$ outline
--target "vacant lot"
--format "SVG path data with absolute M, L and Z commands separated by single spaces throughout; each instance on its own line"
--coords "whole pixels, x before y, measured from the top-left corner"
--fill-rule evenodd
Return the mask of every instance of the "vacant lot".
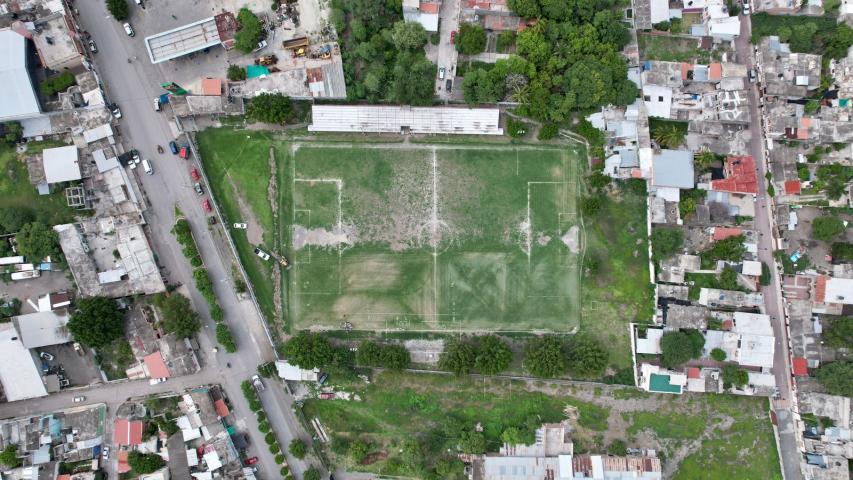
M 358 440 L 370 445 L 372 463 L 355 464 L 346 454 L 329 452 L 334 461 L 348 469 L 406 475 L 405 462 L 399 447 L 413 438 L 421 444 L 426 458 L 436 458 L 449 448 L 453 451 L 458 443 L 453 433 L 481 424 L 488 451 L 497 451 L 501 444 L 500 434 L 510 427 L 526 432 L 543 422 L 556 422 L 565 419 L 567 406 L 577 411 L 572 435 L 576 452 L 605 452 L 612 443 L 622 441 L 628 447 L 657 449 L 663 460 L 666 478 L 690 479 L 703 478 L 781 479 L 772 430 L 767 414 L 767 400 L 721 395 L 653 395 L 630 388 L 555 385 L 547 382 L 528 382 L 386 372 L 378 375 L 371 384 L 343 382 L 341 387 L 358 393 L 363 401 L 309 400 L 304 406 L 308 419 L 318 417 L 332 438 L 342 444 Z
M 566 149 L 496 146 L 305 145 L 295 146 L 292 184 L 281 188 L 293 194 L 282 207 L 283 221 L 291 223 L 291 237 L 285 249 L 290 252 L 294 266 L 289 272 L 289 309 L 296 328 L 340 328 L 341 322 L 352 322 L 354 329 L 484 331 L 569 331 L 578 325 L 580 291 L 578 269 L 581 235 L 576 208 L 578 152 Z
M 694 38 L 665 35 L 643 34 L 638 34 L 638 41 L 641 59 L 646 60 L 675 61 L 693 61 L 705 63 L 709 62 L 713 59 L 711 52 L 699 49 L 699 41 L 698 37 Z

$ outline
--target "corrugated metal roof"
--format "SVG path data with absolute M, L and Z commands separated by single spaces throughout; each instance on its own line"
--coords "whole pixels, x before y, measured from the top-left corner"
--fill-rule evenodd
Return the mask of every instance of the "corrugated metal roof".
M 145 43 L 151 62 L 155 64 L 221 44 L 220 34 L 214 16 L 196 22 L 150 36 L 145 38 Z
M 0 97 L 0 121 L 14 120 L 36 116 L 40 113 L 40 106 L 26 67 L 26 38 L 11 30 L 1 30 L 0 35 L 0 82 L 3 86 L 3 93 Z
M 419 107 L 397 106 L 382 106 L 314 105 L 312 109 L 313 124 L 308 127 L 309 131 L 348 132 L 386 132 L 399 133 L 405 130 L 415 133 L 438 134 L 464 134 L 503 135 L 503 129 L 499 127 L 500 109 L 487 108 Z

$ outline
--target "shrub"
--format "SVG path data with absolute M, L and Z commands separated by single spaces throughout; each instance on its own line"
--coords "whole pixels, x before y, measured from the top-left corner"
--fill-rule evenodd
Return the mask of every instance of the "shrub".
M 519 138 L 525 136 L 527 132 L 527 125 L 523 122 L 516 120 L 508 117 L 506 127 L 507 134 L 511 137 L 515 138 Z
M 525 358 L 524 362 L 527 370 L 534 375 L 540 377 L 555 377 L 561 375 L 566 370 L 566 360 L 562 348 L 562 342 L 558 337 L 551 335 L 530 339 L 527 343 L 525 350 Z
M 283 465 L 285 462 L 285 457 L 284 455 L 280 453 L 275 456 L 275 462 L 279 465 Z
M 748 371 L 739 368 L 735 365 L 726 365 L 722 371 L 722 378 L 724 386 L 727 389 L 733 386 L 740 388 L 748 383 Z
M 545 141 L 553 139 L 557 136 L 559 132 L 559 126 L 553 123 L 547 123 L 542 125 L 537 136 L 540 141 Z
M 298 459 L 302 459 L 306 456 L 307 452 L 307 448 L 305 443 L 300 439 L 294 439 L 290 444 L 288 449 L 291 455 Z
M 278 443 L 274 443 L 269 445 L 269 452 L 274 455 L 278 454 L 282 451 Z
M 227 71 L 227 76 L 228 80 L 233 81 L 241 81 L 247 79 L 247 73 L 245 68 L 233 64 L 229 64 Z
M 235 47 L 239 50 L 245 53 L 249 53 L 254 49 L 260 41 L 262 36 L 262 28 L 258 17 L 246 8 L 241 8 L 238 13 L 237 21 L 239 25 L 239 29 L 235 35 Z
M 41 92 L 44 96 L 49 97 L 57 93 L 62 92 L 74 85 L 76 85 L 76 80 L 73 74 L 69 71 L 64 71 L 63 73 L 49 78 L 43 81 L 40 85 Z
M 269 445 L 271 445 L 277 442 L 274 432 L 270 432 L 265 435 L 265 442 Z
M 266 433 L 270 432 L 271 428 L 268 422 L 264 421 L 260 422 L 258 426 L 258 430 L 262 433 Z M 258 412 L 259 414 L 263 412 Z
M 225 348 L 226 352 L 231 353 L 236 352 L 236 344 L 234 340 L 233 336 L 228 326 L 223 323 L 219 323 L 216 327 L 216 338 L 217 342 Z
M 283 478 L 289 475 L 289 470 L 287 466 L 283 466 L 280 470 L 280 474 Z
M 714 348 L 710 353 L 711 358 L 719 362 L 725 361 L 726 357 L 727 357 L 726 352 L 719 348 Z
M 112 16 L 118 21 L 122 21 L 128 18 L 129 14 L 129 8 L 126 0 L 106 0 L 106 6 Z

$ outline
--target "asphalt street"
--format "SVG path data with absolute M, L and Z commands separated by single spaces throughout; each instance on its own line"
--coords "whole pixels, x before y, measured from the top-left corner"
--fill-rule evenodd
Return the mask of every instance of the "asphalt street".
M 779 398 L 773 402 L 777 420 L 783 475 L 786 480 L 798 480 L 803 478 L 800 468 L 800 455 L 791 410 L 793 393 L 785 313 L 781 291 L 780 275 L 773 254 L 775 247 L 773 241 L 772 222 L 773 210 L 765 179 L 766 168 L 764 146 L 764 133 L 759 102 L 759 94 L 756 84 L 749 84 L 750 120 L 751 139 L 748 148 L 756 163 L 758 178 L 758 195 L 756 200 L 754 223 L 759 232 L 759 260 L 771 267 L 771 283 L 761 289 L 764 296 L 765 313 L 770 315 L 775 338 L 774 362 L 773 371 L 779 391 Z M 741 15 L 741 31 L 736 40 L 736 50 L 739 63 L 744 63 L 749 68 L 755 68 L 754 50 L 750 42 L 751 32 L 751 18 L 747 15 Z
M 201 362 L 204 370 L 200 375 L 172 379 L 161 385 L 153 386 L 139 382 L 100 387 L 86 392 L 87 400 L 101 401 L 101 396 L 114 403 L 128 397 L 168 390 L 177 392 L 181 387 L 209 383 L 220 383 L 231 398 L 239 425 L 249 433 L 252 446 L 249 454 L 258 455 L 261 477 L 278 478 L 278 467 L 257 428 L 257 423 L 241 393 L 240 383 L 252 375 L 259 364 L 275 359 L 275 353 L 267 338 L 261 318 L 249 300 L 241 300 L 235 293 L 231 277 L 231 259 L 227 252 L 222 254 L 207 231 L 207 218 L 192 187 L 189 175 L 192 163 L 169 153 L 167 145 L 173 136 L 167 112 L 154 112 L 152 99 L 164 92 L 159 86 L 166 76 L 159 66 L 149 62 L 142 38 L 157 32 L 136 30 L 136 37 L 127 37 L 120 22 L 112 20 L 101 1 L 77 1 L 80 27 L 91 35 L 100 47 L 94 60 L 109 100 L 121 106 L 123 115 L 119 127 L 124 145 L 139 150 L 141 157 L 149 159 L 154 167 L 154 175 L 146 175 L 140 167 L 134 171 L 144 191 L 148 204 L 145 216 L 151 230 L 153 246 L 160 263 L 165 267 L 164 275 L 171 284 L 187 284 L 194 306 L 202 316 L 204 327 L 199 336 Z M 215 292 L 238 346 L 237 354 L 227 354 L 221 349 L 215 354 L 214 322 L 210 318 L 206 302 L 193 284 L 191 268 L 170 231 L 175 220 L 176 206 L 190 222 L 204 263 L 214 283 Z M 276 381 L 260 396 L 270 422 L 284 450 L 295 436 L 311 440 L 298 423 L 291 409 L 292 400 Z M 288 456 L 288 463 L 299 478 L 306 467 L 306 463 Z M 164 146 L 165 154 L 157 154 L 156 145 Z M 131 21 L 142 12 L 133 9 Z M 48 408 L 54 400 L 50 397 L 44 407 Z M 37 401 L 32 408 L 41 410 Z M 55 400 L 61 404 L 64 395 Z

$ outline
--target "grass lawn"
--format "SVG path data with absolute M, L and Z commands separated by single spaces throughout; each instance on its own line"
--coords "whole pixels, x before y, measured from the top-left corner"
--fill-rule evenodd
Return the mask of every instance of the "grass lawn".
M 581 331 L 597 337 L 611 350 L 610 363 L 619 369 L 631 366 L 629 338 L 627 326 L 630 322 L 649 323 L 654 312 L 652 285 L 649 278 L 648 259 L 648 242 L 646 233 L 646 197 L 625 187 L 616 187 L 613 194 L 604 195 L 602 208 L 591 218 L 584 218 L 587 243 L 585 265 L 592 261 L 598 263 L 598 271 L 593 273 L 585 269 L 583 280 L 583 308 L 581 318 Z
M 5 144 L 0 144 L 0 208 L 23 209 L 32 211 L 37 219 L 51 225 L 71 222 L 79 212 L 67 207 L 64 190 L 59 190 L 49 195 L 43 196 L 39 195 L 35 187 L 29 183 L 26 164 L 18 155 L 13 147 Z M 28 146 L 28 153 L 40 153 L 43 149 L 65 145 L 64 143 L 50 142 L 31 142 Z
M 710 394 L 682 396 L 644 393 L 632 388 L 610 388 L 580 385 L 564 386 L 541 382 L 528 382 L 489 379 L 485 381 L 462 377 L 385 372 L 375 375 L 371 384 L 335 378 L 339 388 L 359 394 L 362 401 L 322 400 L 312 399 L 305 402 L 304 412 L 309 419 L 317 417 L 333 440 L 329 454 L 334 462 L 351 470 L 383 473 L 389 475 L 407 475 L 399 449 L 407 440 L 416 439 L 422 446 L 426 458 L 437 458 L 448 449 L 455 451 L 458 431 L 470 429 L 478 423 L 483 427 L 487 451 L 496 452 L 501 446 L 500 433 L 513 426 L 529 434 L 542 423 L 563 421 L 566 417 L 565 406 L 577 408 L 577 420 L 571 420 L 576 452 L 604 453 L 607 444 L 621 439 L 628 447 L 658 449 L 668 479 L 721 478 L 780 479 L 779 464 L 765 399 Z M 371 461 L 356 465 L 339 446 L 357 439 L 370 445 Z
M 638 33 L 638 41 L 641 59 L 646 60 L 677 61 L 695 61 L 703 63 L 707 63 L 711 61 L 713 56 L 710 52 L 699 49 L 699 42 L 698 38 L 687 38 L 665 35 L 657 35 Z
M 361 148 L 299 144 L 294 160 L 292 185 L 283 185 L 281 191 L 293 193 L 282 207 L 284 223 L 290 222 L 292 237 L 285 248 L 292 257 L 293 268 L 289 271 L 288 308 L 296 328 L 335 328 L 349 320 L 355 329 L 384 329 L 476 331 L 570 331 L 576 326 L 579 309 L 578 255 L 571 252 L 562 238 L 578 221 L 576 208 L 577 178 L 577 151 L 551 148 L 467 146 L 448 148 L 425 146 L 401 148 L 397 145 L 378 145 Z

